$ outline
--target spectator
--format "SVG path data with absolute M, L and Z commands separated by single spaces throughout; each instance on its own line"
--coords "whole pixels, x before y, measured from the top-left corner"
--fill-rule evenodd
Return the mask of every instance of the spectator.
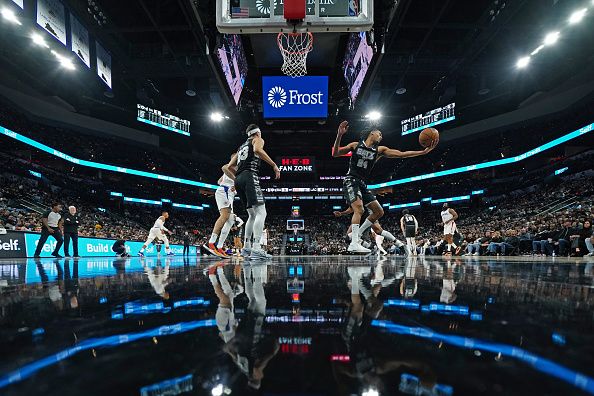
M 590 257 L 594 256 L 594 231 L 590 236 L 585 239 L 585 244 L 587 248 L 588 252 L 589 253 L 585 255 L 589 257 Z M 590 227 L 591 229 L 593 228 L 591 227 Z
M 480 254 L 481 242 L 483 238 L 479 238 L 473 241 L 471 241 L 472 234 L 469 234 L 469 236 L 467 239 L 468 243 L 467 248 L 467 252 L 465 255 L 471 256 L 470 255 L 478 256 Z
M 530 252 L 534 238 L 534 234 L 533 234 L 531 229 L 524 227 L 521 229 L 521 233 L 519 237 L 519 249 L 521 253 L 524 252 Z
M 68 206 L 69 213 L 64 216 L 64 253 L 66 257 L 70 257 L 69 251 L 69 247 L 70 241 L 72 238 L 73 250 L 73 255 L 75 258 L 79 258 L 78 245 L 78 228 L 80 224 L 80 220 L 75 206 Z
M 183 255 L 189 255 L 190 239 L 189 233 L 187 231 L 184 233 L 183 240 L 183 244 L 184 246 L 183 251 Z
M 508 235 L 500 246 L 501 248 L 501 253 L 504 255 L 509 255 L 513 254 L 514 250 L 519 249 L 520 241 L 518 237 L 517 238 L 517 234 L 516 230 L 509 230 Z
M 592 229 L 591 223 L 589 220 L 585 220 L 582 227 L 576 227 L 572 233 L 571 237 L 571 248 L 573 257 L 580 256 L 584 255 L 588 251 L 587 242 L 593 234 Z
M 565 221 L 564 226 L 553 238 L 554 245 L 558 246 L 559 254 L 561 256 L 567 256 L 569 251 L 570 243 L 570 237 L 572 234 L 571 221 Z
M 62 206 L 57 203 L 53 203 L 51 209 L 44 213 L 42 217 L 42 224 L 41 235 L 34 254 L 35 259 L 39 257 L 42 249 L 46 241 L 50 235 L 54 237 L 56 241 L 56 247 L 51 255 L 57 258 L 61 258 L 59 251 L 63 243 L 62 230 L 63 223 L 61 214 L 60 213 Z
M 116 240 L 112 247 L 112 251 L 116 253 L 117 256 L 122 257 L 130 257 L 130 256 L 127 252 L 125 244 L 125 242 L 123 239 L 119 239 L 117 240 Z
M 499 254 L 498 249 L 501 245 L 503 241 L 503 240 L 499 231 L 495 231 L 491 240 L 487 248 L 487 255 L 490 255 Z
M 533 255 L 545 255 L 549 252 L 550 246 L 548 239 L 550 232 L 546 226 L 541 226 L 538 233 L 535 236 L 532 244 L 533 248 Z

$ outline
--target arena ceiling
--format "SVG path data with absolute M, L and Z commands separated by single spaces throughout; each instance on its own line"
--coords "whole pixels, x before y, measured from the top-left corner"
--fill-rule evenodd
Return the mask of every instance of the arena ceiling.
M 383 54 L 354 109 L 350 110 L 338 83 L 335 88 L 328 122 L 276 123 L 269 128 L 281 131 L 303 131 L 318 132 L 333 131 L 338 118 L 358 119 L 373 107 L 384 111 L 386 128 L 397 128 L 401 119 L 456 100 L 458 112 L 465 114 L 466 122 L 512 110 L 532 95 L 551 89 L 594 63 L 594 48 L 591 44 L 591 26 L 583 24 L 564 32 L 559 44 L 541 53 L 530 65 L 529 69 L 520 71 L 515 66 L 517 59 L 536 47 L 548 31 L 566 22 L 567 16 L 586 0 L 481 0 L 465 1 L 443 0 L 377 0 L 386 34 L 383 38 Z M 260 68 L 271 67 L 261 61 L 261 38 L 244 38 L 250 71 L 239 113 L 233 106 L 209 59 L 216 43 L 216 27 L 214 23 L 215 1 L 163 0 L 94 0 L 107 14 L 107 24 L 98 27 L 87 14 L 87 1 L 65 0 L 112 53 L 114 65 L 114 98 L 105 98 L 101 85 L 84 81 L 68 84 L 49 73 L 39 71 L 42 67 L 39 61 L 24 62 L 27 54 L 16 55 L 8 49 L 2 52 L 3 65 L 17 73 L 32 77 L 31 84 L 57 95 L 77 108 L 99 117 L 124 120 L 138 101 L 153 100 L 156 107 L 199 123 L 207 122 L 209 114 L 216 109 L 232 116 L 224 129 L 239 129 L 248 121 L 261 119 L 258 106 Z M 329 44 L 337 53 L 324 67 L 339 75 L 336 59 L 344 49 L 345 40 L 338 39 Z M 185 95 L 189 86 L 196 92 L 196 97 Z M 279 51 L 273 46 L 268 51 Z

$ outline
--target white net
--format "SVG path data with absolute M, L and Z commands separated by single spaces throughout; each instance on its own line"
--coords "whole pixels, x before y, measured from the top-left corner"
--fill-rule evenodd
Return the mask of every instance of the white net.
M 313 49 L 313 34 L 309 32 L 307 33 L 278 33 L 277 40 L 279 48 L 283 57 L 283 65 L 281 69 L 285 75 L 293 77 L 300 77 L 307 74 L 306 62 L 308 53 Z

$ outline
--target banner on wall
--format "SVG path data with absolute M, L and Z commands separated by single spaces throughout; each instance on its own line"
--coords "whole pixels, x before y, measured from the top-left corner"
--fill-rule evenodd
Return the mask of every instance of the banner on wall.
M 70 14 L 71 30 L 71 36 L 72 50 L 90 69 L 90 58 L 89 39 L 89 35 L 88 31 L 78 20 L 74 15 Z
M 24 9 L 24 0 L 11 0 L 16 4 L 22 9 Z
M 37 0 L 37 24 L 44 28 L 48 32 L 66 46 L 66 29 L 65 12 L 63 4 L 58 0 Z
M 115 256 L 111 249 L 115 239 L 109 239 L 91 238 L 85 237 L 79 237 L 78 243 L 79 253 L 80 257 L 96 257 Z M 17 242 L 26 246 L 26 251 L 22 251 L 25 255 L 20 257 L 32 257 L 39 242 L 40 234 L 34 233 L 24 233 L 24 242 Z M 50 257 L 56 245 L 56 241 L 50 236 L 43 246 L 40 257 Z M 131 241 L 126 243 L 127 250 L 132 255 L 136 255 L 144 243 L 142 242 Z M 177 245 L 173 244 L 169 246 L 174 254 L 179 255 L 183 255 L 183 245 Z M 157 251 L 155 245 L 150 245 L 145 251 L 145 256 L 157 256 Z M 189 255 L 196 255 L 196 247 L 191 245 Z M 162 245 L 161 254 L 165 255 L 165 249 Z M 64 256 L 63 247 L 59 253 Z M 14 256 L 5 256 L 8 257 L 16 257 Z
M 100 43 L 96 42 L 97 64 L 97 74 L 104 82 L 109 88 L 112 88 L 112 80 L 111 55 L 102 47 Z
M 0 258 L 22 258 L 27 257 L 27 253 L 26 248 L 24 233 L 8 231 L 6 234 L 0 234 Z

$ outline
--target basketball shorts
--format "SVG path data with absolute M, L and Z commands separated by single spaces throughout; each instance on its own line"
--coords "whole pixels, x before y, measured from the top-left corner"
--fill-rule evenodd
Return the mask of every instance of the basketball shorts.
M 444 226 L 444 235 L 454 235 L 454 234 L 456 231 L 456 225 L 453 221 L 445 225 Z
M 405 237 L 409 238 L 410 237 L 415 237 L 416 235 L 416 227 L 413 225 L 405 225 Z
M 230 190 L 230 187 L 220 186 L 215 193 L 215 198 L 217 205 L 218 210 L 225 208 L 229 208 L 233 209 L 233 201 L 235 197 L 235 192 Z
M 246 209 L 256 206 L 264 204 L 264 199 L 260 185 L 258 174 L 249 171 L 245 171 L 236 176 L 235 184 L 236 192 Z
M 351 176 L 347 176 L 343 182 L 343 195 L 349 206 L 353 203 L 359 198 L 362 200 L 364 205 L 367 205 L 377 199 L 368 189 L 366 184 L 360 179 Z

